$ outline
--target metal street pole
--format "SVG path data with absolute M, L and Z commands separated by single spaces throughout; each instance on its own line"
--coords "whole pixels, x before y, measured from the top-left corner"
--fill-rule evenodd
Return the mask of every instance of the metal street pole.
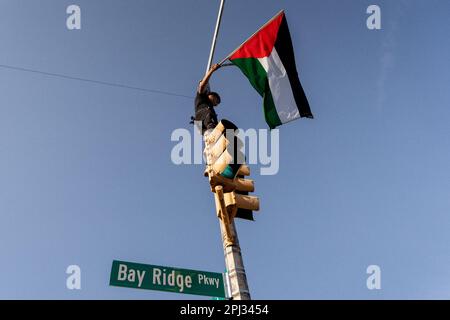
M 251 299 L 240 247 L 238 237 L 237 231 L 235 226 L 234 219 L 230 219 L 228 211 L 225 205 L 223 187 L 217 185 L 214 189 L 217 214 L 220 222 L 221 235 L 227 274 L 229 281 L 232 300 L 249 300 Z M 211 155 L 209 151 L 211 147 L 208 142 L 208 139 L 205 139 L 207 151 L 208 164 L 211 164 Z M 212 170 L 209 165 L 208 174 L 211 180 Z
M 236 229 L 233 218 L 230 222 L 227 210 L 224 203 L 223 196 L 223 189 L 220 185 L 215 188 L 215 196 L 217 211 L 220 223 L 221 235 L 223 246 L 226 268 L 229 279 L 232 299 L 237 300 L 251 300 L 244 266 Z M 211 67 L 213 59 L 225 3 L 225 0 L 221 0 L 216 24 L 206 71 L 207 73 Z M 207 151 L 208 159 L 208 173 L 210 180 L 212 172 L 211 168 L 210 153 Z M 208 151 L 212 146 L 209 144 L 207 139 L 204 140 Z
M 231 296 L 233 300 L 251 300 L 247 279 L 242 256 L 235 224 L 233 219 L 229 227 L 234 239 L 233 244 L 229 245 L 226 245 L 226 237 L 224 227 L 222 222 L 221 225 L 221 231 L 226 267 L 229 279 L 231 290 Z

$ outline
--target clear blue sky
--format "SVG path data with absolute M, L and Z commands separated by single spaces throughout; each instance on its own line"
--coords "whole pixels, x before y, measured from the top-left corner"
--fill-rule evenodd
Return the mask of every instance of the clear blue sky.
M 280 172 L 274 176 L 259 176 L 258 166 L 251 166 L 262 208 L 255 222 L 237 221 L 250 289 L 254 299 L 354 298 L 358 299 L 425 298 L 450 298 L 450 48 L 449 1 L 368 1 L 228 0 L 217 50 L 216 61 L 227 54 L 279 10 L 285 8 L 295 48 L 300 77 L 316 119 L 302 119 L 281 127 Z M 172 130 L 187 127 L 194 103 L 187 99 L 58 78 L 0 67 L 0 298 L 115 299 L 209 299 L 204 297 L 109 287 L 109 274 L 113 259 L 218 272 L 225 271 L 215 206 L 201 165 L 174 166 L 170 159 Z M 140 87 L 168 91 L 191 96 L 205 68 L 219 1 L 206 0 L 172 1 L 3 0 L 0 5 L 0 64 Z M 211 85 L 223 95 L 219 113 L 244 128 L 266 128 L 261 109 L 261 99 L 236 68 L 219 70 Z M 65 7 L 74 3 L 82 7 L 82 31 L 67 31 Z M 366 28 L 366 7 L 376 2 L 382 9 L 382 30 L 372 32 Z M 82 268 L 82 291 L 67 291 L 65 268 L 74 263 Z M 382 290 L 369 291 L 366 287 L 366 268 L 373 263 L 382 269 Z

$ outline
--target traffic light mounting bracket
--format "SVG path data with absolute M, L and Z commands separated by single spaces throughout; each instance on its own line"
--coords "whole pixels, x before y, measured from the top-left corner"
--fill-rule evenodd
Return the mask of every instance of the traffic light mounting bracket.
M 222 223 L 225 231 L 225 247 L 230 246 L 235 244 L 235 240 L 230 228 L 230 223 L 231 223 L 228 211 L 225 202 L 223 188 L 222 186 L 216 186 L 215 189 L 215 193 L 217 208 L 217 212 Z

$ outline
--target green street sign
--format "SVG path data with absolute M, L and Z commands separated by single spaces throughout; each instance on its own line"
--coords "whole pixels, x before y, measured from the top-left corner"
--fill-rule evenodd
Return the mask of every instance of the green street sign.
M 114 260 L 112 266 L 110 278 L 110 285 L 113 286 L 152 290 L 166 291 L 176 293 L 200 295 L 224 298 L 226 297 L 224 281 L 225 274 L 168 267 L 142 264 Z

